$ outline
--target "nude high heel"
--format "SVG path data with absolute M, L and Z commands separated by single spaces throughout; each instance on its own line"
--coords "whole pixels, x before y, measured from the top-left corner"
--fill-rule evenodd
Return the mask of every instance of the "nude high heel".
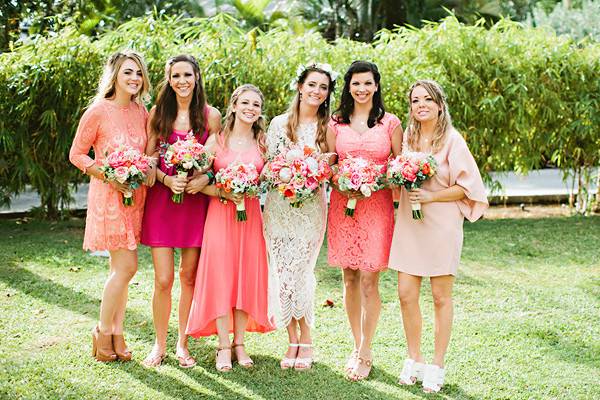
M 118 335 L 112 335 L 112 339 L 113 347 L 118 359 L 122 361 L 130 361 L 132 358 L 132 353 L 127 347 L 127 345 L 124 339 L 124 334 Z
M 95 326 L 92 331 L 92 355 L 97 361 L 102 362 L 109 362 L 117 360 L 117 355 L 114 351 L 112 341 L 112 335 L 106 335 L 102 334 L 97 326 Z

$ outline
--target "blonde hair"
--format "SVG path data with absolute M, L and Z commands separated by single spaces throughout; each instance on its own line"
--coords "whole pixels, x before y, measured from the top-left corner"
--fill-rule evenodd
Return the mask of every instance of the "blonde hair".
M 298 78 L 298 86 L 302 85 L 310 73 L 317 72 L 326 75 L 329 81 L 327 96 L 325 100 L 319 107 L 317 111 L 317 122 L 316 143 L 322 151 L 326 149 L 326 139 L 327 127 L 330 117 L 330 107 L 331 95 L 335 87 L 335 83 L 330 73 L 314 66 L 309 66 L 302 72 Z M 292 143 L 296 143 L 298 139 L 296 132 L 299 124 L 299 114 L 301 98 L 299 89 L 297 89 L 294 98 L 287 111 L 288 117 L 288 121 L 286 125 L 287 136 Z
M 243 84 L 234 90 L 230 98 L 224 121 L 222 133 L 223 139 L 223 143 L 226 147 L 228 144 L 228 140 L 235 123 L 235 113 L 233 108 L 237 103 L 239 97 L 244 93 L 250 90 L 260 96 L 261 102 L 261 109 L 264 104 L 264 97 L 259 88 L 251 84 Z M 252 126 L 252 130 L 254 134 L 254 138 L 257 142 L 262 153 L 265 153 L 266 149 L 265 140 L 265 120 L 261 112 L 261 114 L 256 122 L 254 122 Z
M 448 133 L 452 127 L 452 123 L 446 100 L 446 96 L 442 88 L 437 82 L 430 80 L 417 80 L 410 88 L 408 92 L 409 111 L 407 128 L 406 129 L 409 147 L 415 151 L 420 151 L 418 145 L 421 135 L 421 123 L 416 120 L 412 114 L 412 106 L 411 99 L 412 93 L 415 88 L 420 86 L 426 90 L 433 100 L 440 108 L 432 140 L 432 153 L 436 153 L 443 147 Z
M 116 89 L 116 83 L 119 70 L 125 61 L 129 59 L 135 62 L 141 70 L 142 74 L 142 89 L 136 94 L 131 96 L 131 100 L 140 104 L 149 102 L 150 98 L 149 94 L 151 85 L 150 84 L 147 68 L 142 55 L 132 50 L 124 50 L 112 54 L 107 61 L 105 65 L 102 77 L 99 83 L 97 92 L 92 102 L 94 103 L 103 99 L 111 98 L 115 95 Z

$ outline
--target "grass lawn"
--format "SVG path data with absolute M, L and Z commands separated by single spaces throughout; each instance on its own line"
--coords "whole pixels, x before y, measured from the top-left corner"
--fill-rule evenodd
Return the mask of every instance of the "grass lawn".
M 249 371 L 234 365 L 233 373 L 218 374 L 214 367 L 215 338 L 192 340 L 191 351 L 200 363 L 191 370 L 179 369 L 173 352 L 159 369 L 143 369 L 141 361 L 152 347 L 153 333 L 150 304 L 153 276 L 149 249 L 140 250 L 140 270 L 131 284 L 125 334 L 134 353 L 133 363 L 96 363 L 90 355 L 90 331 L 98 317 L 99 301 L 107 269 L 107 259 L 89 256 L 81 250 L 84 223 L 79 219 L 58 223 L 31 221 L 0 220 L 0 399 L 192 399 L 196 398 L 301 399 L 400 399 L 436 398 L 467 399 L 600 399 L 600 217 L 487 220 L 465 225 L 465 246 L 455 290 L 455 324 L 447 360 L 446 386 L 440 395 L 424 395 L 419 387 L 401 387 L 396 384 L 406 351 L 396 291 L 396 275 L 390 271 L 383 273 L 380 287 L 384 306 L 374 345 L 374 369 L 368 382 L 352 383 L 345 381 L 342 368 L 351 349 L 350 335 L 342 304 L 340 271 L 327 267 L 324 247 L 318 264 L 317 323 L 314 338 L 317 362 L 310 372 L 280 371 L 278 362 L 285 349 L 287 336 L 283 330 L 265 335 L 248 334 L 247 347 L 257 366 Z M 424 352 L 430 359 L 432 352 L 432 304 L 427 283 L 423 289 L 422 306 L 424 313 Z M 174 350 L 176 328 L 174 309 L 168 346 Z M 333 308 L 324 308 L 320 304 L 329 297 L 335 304 Z

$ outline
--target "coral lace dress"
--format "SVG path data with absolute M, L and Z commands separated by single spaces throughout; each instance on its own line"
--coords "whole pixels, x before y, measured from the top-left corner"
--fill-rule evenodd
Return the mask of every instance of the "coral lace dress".
M 244 310 L 248 315 L 247 332 L 267 332 L 275 329 L 273 322 L 268 316 L 268 277 L 267 258 L 263 233 L 263 224 L 259 198 L 245 198 L 247 221 L 236 221 L 236 205 L 230 201 L 223 205 L 217 197 L 210 197 L 201 252 L 190 313 L 186 333 L 194 337 L 209 336 L 217 333 L 215 319 L 229 314 L 229 331 L 233 332 L 232 309 Z M 260 173 L 264 163 L 257 145 L 238 153 L 225 147 L 221 137 L 215 153 L 214 168 L 215 172 L 234 162 L 253 163 Z

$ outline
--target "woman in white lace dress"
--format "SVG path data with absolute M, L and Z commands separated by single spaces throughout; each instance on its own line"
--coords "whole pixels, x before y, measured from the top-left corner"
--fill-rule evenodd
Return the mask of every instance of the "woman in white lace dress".
M 264 209 L 264 231 L 268 254 L 270 279 L 269 286 L 269 300 L 270 314 L 275 317 L 278 327 L 286 326 L 289 337 L 289 346 L 281 363 L 281 369 L 294 368 L 298 370 L 310 369 L 312 365 L 312 348 L 311 327 L 314 323 L 314 297 L 316 282 L 314 270 L 317 259 L 324 238 L 326 223 L 326 190 L 321 190 L 319 194 L 308 201 L 300 208 L 291 207 L 289 202 L 274 191 L 268 193 Z M 296 93 L 289 109 L 286 113 L 273 118 L 267 133 L 268 158 L 272 157 L 291 145 L 308 146 L 323 152 L 326 147 L 326 137 L 330 111 L 330 97 L 334 87 L 336 75 L 327 64 L 312 64 L 301 66 L 292 84 Z

